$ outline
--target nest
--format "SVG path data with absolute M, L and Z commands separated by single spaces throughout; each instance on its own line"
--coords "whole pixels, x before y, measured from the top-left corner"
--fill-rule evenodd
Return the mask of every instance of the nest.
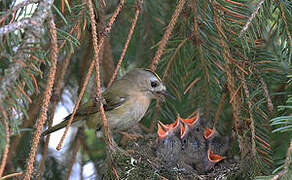
M 157 135 L 147 135 L 143 138 L 140 138 L 133 142 L 129 142 L 122 150 L 118 150 L 114 151 L 111 155 L 111 164 L 115 169 L 120 179 L 161 179 L 166 180 L 177 179 L 181 180 L 194 179 L 235 179 L 240 173 L 240 169 L 239 165 L 236 161 L 231 158 L 227 158 L 222 161 L 218 163 L 211 169 L 207 172 L 201 173 L 197 172 L 195 168 L 191 169 L 182 168 L 177 164 L 173 163 L 171 164 L 164 161 L 157 157 Z M 108 170 L 105 175 L 105 179 L 116 179 L 116 175 L 112 173 L 112 168 L 108 168 Z

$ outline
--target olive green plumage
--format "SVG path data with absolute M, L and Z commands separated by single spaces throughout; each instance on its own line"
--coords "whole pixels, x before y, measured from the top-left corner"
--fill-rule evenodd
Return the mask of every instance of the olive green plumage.
M 146 69 L 135 69 L 126 74 L 122 78 L 115 81 L 112 86 L 108 88 L 102 93 L 103 103 L 108 124 L 109 128 L 115 130 L 123 130 L 127 129 L 131 127 L 141 120 L 148 108 L 151 100 L 160 94 L 169 95 L 166 90 L 166 89 L 161 80 L 156 73 Z M 72 122 L 72 125 L 77 124 L 87 124 L 88 128 L 99 129 L 102 127 L 102 122 L 100 117 L 99 108 L 99 104 L 97 99 L 93 98 L 86 103 L 80 106 L 77 111 Z M 65 118 L 65 120 L 49 129 L 44 131 L 41 135 L 46 135 L 65 127 L 67 125 L 71 115 L 70 115 Z

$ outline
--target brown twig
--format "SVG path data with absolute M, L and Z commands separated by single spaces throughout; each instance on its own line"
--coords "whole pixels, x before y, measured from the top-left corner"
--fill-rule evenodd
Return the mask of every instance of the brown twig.
M 51 107 L 51 111 L 49 119 L 48 129 L 52 127 L 53 121 L 53 119 L 57 105 L 60 99 L 61 93 L 61 89 L 63 80 L 68 66 L 71 59 L 72 51 L 72 49 L 71 48 L 69 53 L 62 62 L 57 71 L 56 80 L 54 87 L 53 96 L 55 96 L 55 98 L 52 98 Z M 38 178 L 39 180 L 41 179 L 41 175 L 44 167 L 47 155 L 49 142 L 50 140 L 50 135 L 49 133 L 46 137 L 45 142 L 45 146 L 44 144 L 42 155 L 42 159 L 40 165 L 40 166 L 38 173 Z
M 36 101 L 33 103 L 29 105 L 28 114 L 28 118 L 25 118 L 19 129 L 28 128 L 26 127 L 32 126 L 33 122 L 31 119 L 36 119 L 40 108 L 39 105 L 41 102 L 43 96 L 38 96 Z M 23 134 L 23 132 L 20 132 L 19 136 L 16 136 L 12 138 L 10 146 L 7 160 L 8 162 L 12 162 L 11 160 L 13 157 L 16 151 L 18 145 L 20 141 Z M 10 168 L 8 171 L 9 172 Z
M 115 167 L 113 166 L 112 165 L 112 170 L 115 175 L 117 180 L 119 180 L 120 179 L 117 171 Z
M 23 175 L 23 172 L 17 172 L 19 173 L 14 173 L 6 175 L 7 176 L 0 177 L 0 180 L 2 180 L 13 177 Z
M 220 41 L 220 45 L 222 49 L 222 55 L 225 62 L 224 65 L 225 66 L 224 70 L 226 74 L 226 78 L 227 88 L 228 89 L 230 98 L 235 94 L 236 94 L 236 90 L 235 79 L 232 73 L 230 65 L 231 64 L 230 59 L 232 59 L 232 57 L 229 46 L 228 45 L 225 41 L 226 37 L 224 33 L 221 29 L 222 20 L 220 18 L 217 13 L 217 10 L 215 4 L 215 0 L 214 2 L 213 0 L 212 5 L 214 9 L 214 22 L 218 30 L 219 39 Z M 236 100 L 231 101 L 232 109 L 233 110 L 234 126 L 238 139 L 239 144 L 241 152 L 241 157 L 245 157 L 246 153 L 247 153 L 245 149 L 244 142 L 244 137 L 241 135 L 243 134 L 241 130 L 241 121 L 239 117 L 240 113 L 240 106 L 238 98 L 234 99 Z M 237 95 L 234 96 L 237 97 Z
M 163 80 L 165 80 L 165 78 L 167 74 L 167 73 L 169 70 L 171 64 L 174 60 L 181 47 L 186 43 L 184 42 L 186 42 L 192 37 L 188 37 L 184 39 L 178 46 L 173 54 L 173 55 L 169 61 L 168 62 L 166 67 L 164 71 L 164 73 L 162 77 Z
M 139 4 L 137 6 L 135 16 L 129 32 L 126 43 L 125 44 L 119 60 L 116 67 L 111 79 L 109 83 L 108 82 L 108 87 L 110 87 L 115 79 L 121 65 L 123 59 L 127 50 L 128 46 L 135 28 L 138 18 L 140 12 L 142 7 L 143 0 L 139 0 Z
M 39 117 L 37 121 L 36 122 L 36 132 L 35 130 L 32 142 L 33 141 L 31 148 L 28 161 L 27 162 L 27 166 L 24 179 L 28 180 L 31 178 L 31 174 L 33 170 L 33 166 L 37 149 L 40 137 L 44 122 L 47 120 L 47 112 L 52 92 L 54 82 L 55 78 L 57 61 L 58 54 L 58 50 L 57 37 L 56 28 L 53 16 L 51 11 L 51 16 L 49 22 L 49 29 L 51 37 L 52 50 L 50 56 L 51 62 L 52 60 L 51 65 L 49 69 L 49 75 L 46 86 L 44 94 L 45 94 L 43 100 L 41 109 Z
M 249 111 L 248 111 L 249 113 L 250 119 L 251 136 L 252 149 L 251 150 L 253 158 L 254 160 L 256 157 L 256 148 L 255 137 L 256 139 L 255 130 L 255 125 L 253 115 L 251 111 L 250 111 L 252 108 L 252 103 L 250 97 L 250 95 L 246 81 L 244 77 L 244 73 L 242 73 L 242 82 L 245 93 L 247 100 Z M 237 71 L 239 75 L 239 73 L 237 70 L 236 73 Z
M 154 57 L 150 66 L 150 69 L 153 71 L 157 70 L 156 69 L 161 56 L 162 55 L 169 38 L 176 23 L 178 17 L 184 5 L 185 1 L 186 0 L 180 0 L 177 5 L 175 10 L 171 18 L 170 22 L 167 27 L 161 41 L 159 42 L 159 46 L 157 51 L 156 52 L 155 57 Z M 152 121 L 149 131 L 152 132 L 153 132 L 156 122 L 157 121 Z M 159 101 L 157 101 L 156 106 L 159 106 Z M 145 126 L 144 129 L 147 129 Z M 141 124 L 140 127 L 142 126 Z M 156 110 L 155 111 L 156 113 Z
M 95 63 L 94 59 L 91 63 L 89 68 L 85 79 L 82 87 L 76 104 L 74 108 L 71 116 L 66 127 L 62 137 L 56 149 L 59 150 L 60 150 L 67 133 L 69 128 L 76 113 L 82 98 L 89 80 L 91 74 L 95 64 Z M 120 11 L 124 3 L 124 0 L 121 0 L 118 6 L 112 16 L 105 30 L 108 33 L 110 30 L 113 23 Z M 104 40 L 104 36 L 101 36 L 101 38 L 99 41 L 99 45 L 100 46 L 96 47 L 100 49 L 102 45 Z M 96 31 L 92 30 L 93 31 L 96 33 Z
M 94 12 L 92 2 L 91 0 L 88 0 L 88 5 L 91 23 L 92 31 L 92 37 L 94 52 L 94 56 L 93 61 L 95 65 L 96 74 L 97 92 L 97 97 L 101 97 L 100 76 L 99 69 L 99 53 L 102 47 L 104 40 L 104 36 L 101 36 L 99 43 L 99 45 L 97 41 L 96 24 Z M 104 128 L 106 135 L 107 139 L 110 145 L 112 143 L 111 140 L 108 127 L 106 118 L 104 113 L 104 109 L 102 104 L 100 100 L 99 102 L 100 106 L 99 108 L 101 113 L 101 117 L 104 124 Z
M 10 137 L 9 126 L 7 121 L 5 120 L 8 119 L 8 116 L 6 112 L 2 106 L 0 102 L 0 112 L 2 113 L 2 117 L 0 117 L 1 120 L 5 128 L 5 135 L 6 133 L 5 140 L 6 142 L 2 157 L 2 159 L 0 167 L 0 176 L 1 178 L 2 174 L 4 171 L 6 163 L 9 150 Z
M 106 32 L 109 32 L 111 29 L 112 25 L 114 22 L 116 18 L 124 4 L 125 0 L 120 0 L 120 1 L 117 7 L 108 23 L 106 30 Z
M 83 85 L 79 94 L 79 96 L 75 105 L 72 113 L 69 120 L 64 132 L 59 143 L 56 148 L 58 150 L 60 150 L 62 145 L 64 141 L 70 126 L 79 106 L 84 93 L 89 80 L 91 74 L 94 66 L 94 62 L 92 60 L 92 63 L 91 63 L 86 76 L 84 81 Z
M 16 85 L 19 90 L 24 96 L 26 100 L 27 100 L 29 104 L 33 102 L 32 101 L 31 99 L 24 90 L 18 83 L 17 85 Z
M 91 30 L 92 36 L 92 38 L 94 53 L 93 61 L 95 65 L 96 77 L 95 75 L 96 79 L 97 92 L 96 94 L 99 99 L 101 98 L 100 76 L 99 67 L 99 53 L 103 45 L 105 35 L 101 34 L 100 38 L 99 43 L 97 43 L 96 24 L 95 17 L 91 0 L 88 0 L 88 6 L 92 31 Z M 105 132 L 107 141 L 110 148 L 113 144 L 110 134 L 110 130 L 108 126 L 107 121 L 102 103 L 99 100 L 99 105 L 100 115 L 103 123 L 103 127 Z M 109 32 L 111 29 L 111 25 L 114 21 L 116 17 L 119 13 L 121 8 L 124 3 L 124 0 L 121 0 L 120 3 L 117 8 L 109 22 L 109 26 L 106 28 L 106 32 Z M 119 179 L 119 178 L 118 174 L 115 174 L 117 179 Z M 111 161 L 111 157 L 108 157 L 110 161 Z M 114 166 L 111 167 L 114 169 Z
M 195 80 L 190 83 L 190 84 L 185 90 L 183 94 L 185 95 L 191 88 L 192 87 L 199 81 L 201 80 L 201 77 L 197 77 Z
M 78 134 L 77 133 L 76 140 L 76 144 L 75 144 L 71 158 L 71 160 L 69 164 L 68 171 L 66 176 L 66 180 L 69 180 L 73 167 L 74 164 L 76 159 L 79 148 L 81 144 L 79 138 Z
M 264 91 L 264 94 L 266 98 L 267 102 L 268 110 L 269 108 L 270 113 L 273 113 L 274 107 L 270 96 L 269 93 L 267 86 L 263 78 L 261 76 L 260 78 L 261 84 Z
M 169 24 L 163 36 L 161 41 L 159 42 L 159 46 L 157 51 L 156 52 L 155 56 L 151 63 L 150 68 L 153 71 L 155 71 L 161 56 L 162 55 L 169 38 L 176 23 L 178 17 L 185 3 L 185 0 L 180 0 L 178 3 L 172 16 Z

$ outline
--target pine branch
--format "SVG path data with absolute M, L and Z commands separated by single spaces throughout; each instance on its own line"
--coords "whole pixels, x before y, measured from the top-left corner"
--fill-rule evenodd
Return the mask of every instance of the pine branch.
M 25 33 L 23 41 L 19 47 L 16 52 L 16 56 L 12 57 L 12 59 L 16 59 L 19 61 L 25 61 L 31 57 L 31 54 L 27 52 L 27 46 L 31 47 L 35 44 L 39 42 L 42 35 L 43 24 L 45 20 L 46 20 L 48 16 L 50 11 L 49 11 L 54 1 L 52 0 L 44 0 L 39 3 L 38 7 L 32 17 L 25 19 L 19 23 L 19 22 L 0 28 L 0 36 L 8 33 L 15 29 L 25 28 Z M 5 98 L 8 93 L 12 89 L 14 84 L 18 79 L 21 73 L 24 68 L 25 67 L 16 62 L 10 64 L 8 68 L 5 71 L 4 76 L 0 84 L 0 102 L 3 102 Z

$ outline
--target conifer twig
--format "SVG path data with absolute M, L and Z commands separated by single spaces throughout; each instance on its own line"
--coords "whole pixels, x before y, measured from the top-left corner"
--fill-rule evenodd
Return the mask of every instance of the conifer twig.
M 218 34 L 221 48 L 222 48 L 222 54 L 224 62 L 224 70 L 226 74 L 226 78 L 227 88 L 228 89 L 230 98 L 232 98 L 233 97 L 237 99 L 231 101 L 233 118 L 234 118 L 234 126 L 241 152 L 241 157 L 245 157 L 246 153 L 247 154 L 248 150 L 245 149 L 244 138 L 242 135 L 243 134 L 241 125 L 241 121 L 239 117 L 240 113 L 240 105 L 239 101 L 237 97 L 236 89 L 235 80 L 234 76 L 232 75 L 232 71 L 230 66 L 232 57 L 229 46 L 228 45 L 225 40 L 226 35 L 224 33 L 221 28 L 222 22 L 220 18 L 217 13 L 217 9 L 214 1 L 213 0 L 212 5 L 214 9 L 214 22 L 218 30 Z
M 27 163 L 24 180 L 28 180 L 31 178 L 31 174 L 33 170 L 33 166 L 38 145 L 40 137 L 44 122 L 47 120 L 47 113 L 50 100 L 52 92 L 54 82 L 56 73 L 56 69 L 58 54 L 57 34 L 53 16 L 52 12 L 50 10 L 49 28 L 51 39 L 52 48 L 50 56 L 51 61 L 51 65 L 49 69 L 49 73 L 47 82 L 44 94 L 44 96 L 40 113 L 38 120 L 36 122 L 36 130 L 33 137 L 31 149 Z
M 31 56 L 31 52 L 30 50 L 28 54 L 27 48 L 34 46 L 35 48 L 35 43 L 39 42 L 39 37 L 41 37 L 43 25 L 43 23 L 47 18 L 50 13 L 50 9 L 52 5 L 54 0 L 41 0 L 43 1 L 39 1 L 38 7 L 30 19 L 31 20 L 24 20 L 33 23 L 28 26 L 27 26 L 23 40 L 19 47 L 15 53 L 17 55 L 12 59 L 16 60 L 15 59 L 24 61 L 30 58 Z M 9 66 L 5 71 L 4 76 L 5 77 L 1 79 L 0 86 L 0 102 L 3 102 L 6 97 L 6 96 L 13 86 L 18 79 L 20 75 L 21 71 L 25 68 L 23 66 L 16 62 L 12 62 Z M 4 27 L 0 28 L 0 33 L 6 31 Z
M 71 115 L 69 120 L 62 137 L 56 149 L 59 150 L 60 150 L 66 135 L 74 117 L 76 113 L 82 98 L 89 80 L 90 76 L 95 65 L 95 61 L 93 60 L 91 63 L 86 76 L 82 87 L 76 104 Z M 121 0 L 118 6 L 114 12 L 105 29 L 105 32 L 109 33 L 111 29 L 111 27 L 116 18 L 120 11 L 124 3 L 124 0 Z M 101 48 L 104 40 L 104 35 L 102 35 L 99 41 L 99 43 L 97 49 L 100 49 L 98 50 L 99 52 Z M 97 31 L 91 30 L 94 31 L 93 33 L 97 33 L 96 32 Z M 95 18 L 94 21 L 95 23 Z
M 76 144 L 75 143 L 73 151 L 69 165 L 68 170 L 66 177 L 66 180 L 69 180 L 73 167 L 74 163 L 75 163 L 78 151 L 81 144 L 79 138 L 79 133 L 78 131 L 76 138 L 75 137 L 76 141 L 75 140 Z M 79 130 L 80 132 L 80 129 Z
M 253 115 L 251 111 L 252 107 L 252 105 L 253 105 L 251 101 L 250 96 L 249 90 L 245 79 L 244 77 L 244 73 L 242 73 L 242 82 L 245 93 L 247 100 L 247 102 L 249 110 L 248 112 L 249 112 L 250 125 L 251 133 L 251 140 L 252 148 L 251 146 L 252 150 L 251 148 L 252 155 L 255 160 L 256 157 L 256 148 L 255 137 L 256 139 L 255 130 L 255 125 Z
M 191 39 L 191 36 L 188 37 L 183 40 L 182 41 L 177 47 L 171 58 L 168 62 L 163 74 L 162 79 L 165 80 L 165 78 L 169 70 L 171 64 L 174 60 L 177 54 L 181 48 L 185 43 L 186 42 Z
M 111 79 L 109 83 L 108 82 L 108 86 L 109 88 L 115 79 L 121 65 L 123 59 L 125 55 L 130 41 L 136 25 L 140 11 L 141 11 L 143 0 L 139 0 L 139 4 L 137 6 L 135 16 L 133 22 L 129 31 L 129 32 L 126 43 L 125 44 L 119 60 L 116 67 Z
M 103 45 L 104 40 L 104 36 L 102 35 L 98 44 L 97 38 L 97 34 L 95 17 L 93 8 L 91 0 L 88 0 L 88 5 L 91 23 L 92 31 L 92 37 L 94 52 L 94 56 L 92 61 L 94 62 L 95 66 L 96 73 L 97 97 L 100 98 L 101 96 L 100 75 L 99 70 L 99 53 Z M 103 122 L 104 128 L 106 134 L 107 140 L 109 144 L 112 144 L 109 130 L 105 114 L 103 106 L 101 102 L 102 101 L 97 102 L 99 103 L 100 107 L 99 107 L 101 115 L 101 118 Z
M 69 54 L 66 56 L 57 70 L 57 74 L 56 76 L 57 78 L 54 86 L 54 90 L 52 96 L 56 97 L 52 99 L 51 111 L 50 114 L 48 128 L 49 129 L 52 127 L 53 121 L 54 116 L 57 105 L 61 97 L 61 89 L 63 80 L 68 66 L 71 59 L 72 51 L 72 49 L 70 49 Z M 45 146 L 44 144 L 42 155 L 42 159 L 40 165 L 40 167 L 38 173 L 38 179 L 40 180 L 41 178 L 42 171 L 44 167 L 47 155 L 49 142 L 50 140 L 50 135 L 49 133 L 46 137 L 45 142 Z
M 180 0 L 177 5 L 169 23 L 165 32 L 163 36 L 161 41 L 159 42 L 159 46 L 157 50 L 154 58 L 151 63 L 150 68 L 153 71 L 155 71 L 161 56 L 162 55 L 169 38 L 176 23 L 178 17 L 185 3 L 185 0 Z
M 267 102 L 267 106 L 271 114 L 272 112 L 273 114 L 274 107 L 270 96 L 269 93 L 267 86 L 263 78 L 264 77 L 260 77 L 261 84 L 264 91 L 264 94 L 266 98 Z

